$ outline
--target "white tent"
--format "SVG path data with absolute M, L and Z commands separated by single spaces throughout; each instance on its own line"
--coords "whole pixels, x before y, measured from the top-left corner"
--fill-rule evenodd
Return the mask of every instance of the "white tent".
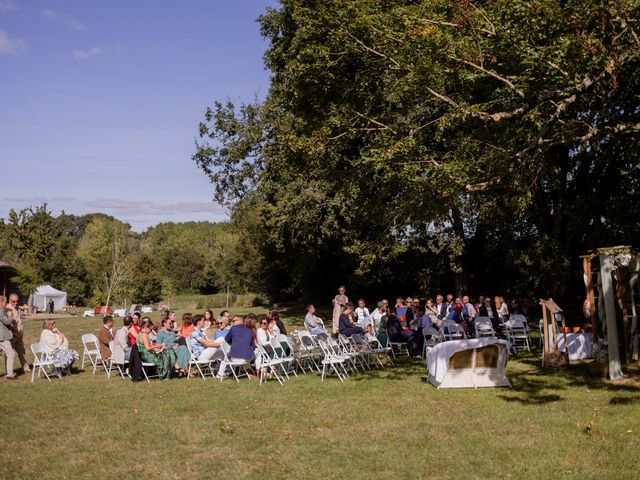
M 49 307 L 49 303 L 52 299 L 54 302 L 54 310 L 61 310 L 65 308 L 67 304 L 67 293 L 56 289 L 49 285 L 41 285 L 36 290 L 29 298 L 29 304 L 35 306 L 37 311 L 48 311 Z

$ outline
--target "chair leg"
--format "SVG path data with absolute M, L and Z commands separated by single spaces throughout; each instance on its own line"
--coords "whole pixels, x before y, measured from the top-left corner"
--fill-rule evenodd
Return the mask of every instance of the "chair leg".
M 37 369 L 35 365 L 34 365 L 32 369 L 31 382 L 32 384 L 34 381 L 35 372 Z

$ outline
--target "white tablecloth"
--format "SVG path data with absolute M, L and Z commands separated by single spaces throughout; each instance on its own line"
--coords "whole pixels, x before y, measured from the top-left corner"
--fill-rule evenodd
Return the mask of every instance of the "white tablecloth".
M 457 352 L 470 349 L 479 348 L 490 345 L 501 343 L 509 349 L 509 343 L 504 340 L 491 337 L 466 340 L 456 340 L 439 343 L 432 348 L 428 353 L 427 358 L 427 363 L 430 376 L 434 377 L 437 383 L 442 382 L 448 369 L 448 365 L 450 357 Z
M 152 311 L 152 307 L 151 307 L 146 306 L 141 308 L 141 313 L 151 313 Z
M 127 312 L 125 309 L 118 309 L 114 310 L 114 316 L 118 317 L 122 317 L 126 316 Z
M 83 317 L 94 317 L 95 315 L 94 311 L 92 310 L 85 310 L 83 314 Z
M 592 355 L 592 338 L 591 334 L 585 333 L 566 333 L 569 356 L 569 360 L 576 360 L 590 358 Z M 560 333 L 558 335 L 558 347 L 561 352 L 565 352 L 564 341 L 564 335 Z

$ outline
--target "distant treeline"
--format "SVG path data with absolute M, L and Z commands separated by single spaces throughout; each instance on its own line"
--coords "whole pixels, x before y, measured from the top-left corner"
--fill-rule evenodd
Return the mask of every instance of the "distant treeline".
M 12 209 L 7 218 L 0 221 L 0 259 L 16 268 L 19 274 L 11 280 L 26 294 L 39 284 L 48 283 L 68 293 L 68 303 L 77 305 L 122 302 L 126 299 L 130 302 L 148 303 L 180 294 L 203 293 L 215 293 L 228 287 L 235 294 L 247 292 L 252 283 L 242 276 L 237 266 L 243 259 L 237 257 L 239 236 L 235 228 L 227 223 L 194 222 L 180 223 L 163 223 L 140 234 L 132 231 L 129 225 L 113 217 L 97 213 L 78 216 L 64 213 L 54 217 L 45 204 L 16 211 Z

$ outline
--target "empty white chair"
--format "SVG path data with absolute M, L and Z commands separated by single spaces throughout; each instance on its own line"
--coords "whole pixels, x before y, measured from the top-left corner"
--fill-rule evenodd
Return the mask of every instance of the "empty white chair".
M 506 322 L 506 328 L 507 340 L 517 349 L 518 343 L 524 347 L 530 352 L 530 340 L 526 325 L 519 316 L 515 315 Z
M 33 383 L 36 371 L 38 371 L 38 377 L 42 373 L 51 383 L 51 379 L 45 368 L 49 367 L 54 368 L 53 360 L 51 360 L 46 352 L 45 348 L 39 343 L 31 344 L 31 350 L 34 356 L 34 360 L 32 370 L 31 383 Z
M 476 338 L 489 337 L 496 337 L 496 333 L 493 328 L 490 317 L 477 317 L 474 322 L 476 333 Z
M 428 350 L 437 344 L 439 336 L 437 328 L 431 327 L 426 327 L 422 329 L 424 339 L 423 350 L 423 357 L 426 358 Z
M 100 363 L 106 372 L 107 368 L 101 356 L 99 347 L 99 343 L 96 335 L 92 334 L 83 334 L 81 338 L 83 345 L 82 370 L 84 369 L 85 357 L 89 358 L 90 361 L 93 367 L 93 373 L 95 374 L 97 368 Z

